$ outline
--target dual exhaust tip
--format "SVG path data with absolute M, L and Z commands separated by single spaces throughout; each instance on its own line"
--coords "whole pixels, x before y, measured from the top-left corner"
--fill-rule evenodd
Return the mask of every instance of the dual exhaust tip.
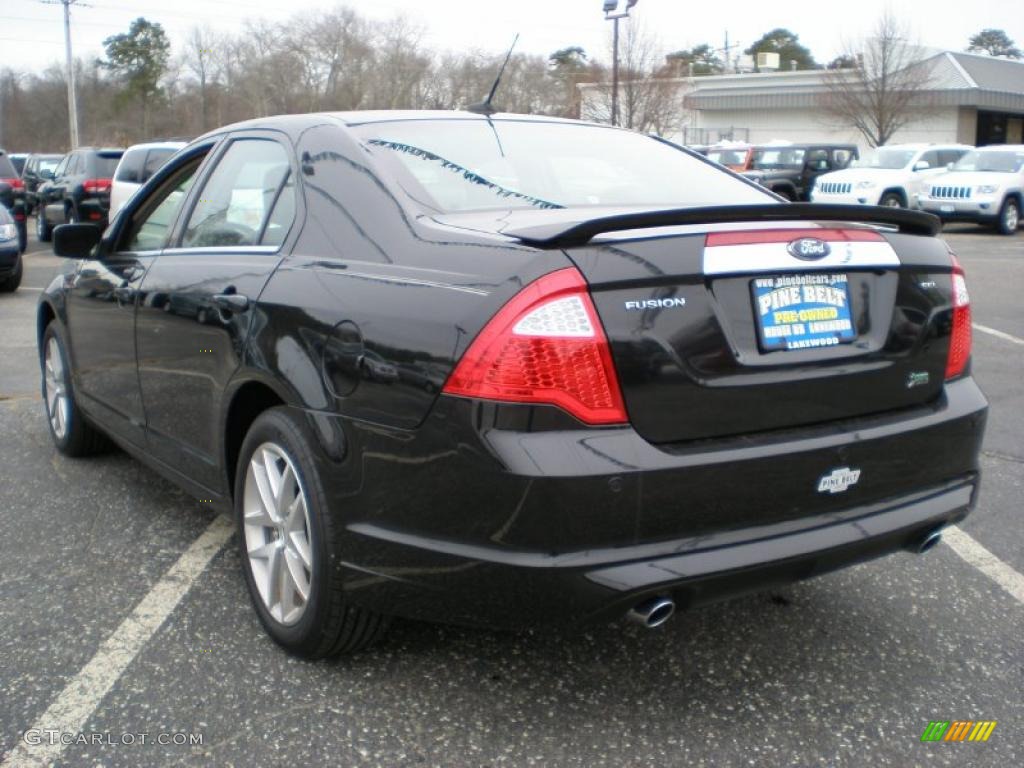
M 658 596 L 642 602 L 633 607 L 626 615 L 629 620 L 647 629 L 652 629 L 662 626 L 675 614 L 675 604 L 671 597 L 663 596 Z M 911 544 L 909 549 L 918 554 L 922 554 L 934 548 L 942 539 L 942 529 L 935 529 L 924 535 Z

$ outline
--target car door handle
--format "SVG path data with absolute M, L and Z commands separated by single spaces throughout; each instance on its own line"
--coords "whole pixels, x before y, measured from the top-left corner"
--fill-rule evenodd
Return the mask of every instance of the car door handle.
M 223 310 L 230 312 L 241 312 L 246 310 L 249 305 L 249 300 L 247 296 L 236 293 L 222 293 L 213 295 L 212 298 L 214 305 Z

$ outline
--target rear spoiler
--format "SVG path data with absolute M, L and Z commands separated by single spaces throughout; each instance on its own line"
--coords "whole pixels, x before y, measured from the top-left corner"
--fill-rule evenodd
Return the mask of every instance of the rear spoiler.
M 621 214 L 577 222 L 563 222 L 505 230 L 501 233 L 521 240 L 524 244 L 540 248 L 558 248 L 584 245 L 600 233 L 680 225 L 694 225 L 724 223 L 756 223 L 782 221 L 837 222 L 879 224 L 908 234 L 934 236 L 942 230 L 940 218 L 926 212 L 874 206 L 796 203 L 704 207 L 662 210 Z

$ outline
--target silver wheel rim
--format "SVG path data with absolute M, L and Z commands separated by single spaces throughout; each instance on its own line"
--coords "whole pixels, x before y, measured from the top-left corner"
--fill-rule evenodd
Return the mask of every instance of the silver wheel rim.
M 1004 219 L 1005 228 L 1011 231 L 1018 229 L 1019 224 L 1019 211 L 1015 204 L 1009 204 L 1007 207 Z
M 49 421 L 54 434 L 59 439 L 63 439 L 67 430 L 69 407 L 69 401 L 65 382 L 63 358 L 56 338 L 51 336 L 46 346 L 44 358 L 44 379 L 46 391 L 46 404 Z
M 243 498 L 243 519 L 246 550 L 253 579 L 262 602 L 271 616 L 282 625 L 292 625 L 300 620 L 307 606 L 312 582 L 312 553 L 310 543 L 310 527 L 307 497 L 294 464 L 282 447 L 269 442 L 259 446 L 252 455 L 247 469 Z

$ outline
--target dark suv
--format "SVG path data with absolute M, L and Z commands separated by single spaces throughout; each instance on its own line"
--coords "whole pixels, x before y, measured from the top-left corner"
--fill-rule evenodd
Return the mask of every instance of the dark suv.
M 31 216 L 34 212 L 38 203 L 38 192 L 40 185 L 54 178 L 54 172 L 64 156 L 60 154 L 34 154 L 27 157 L 22 174 L 22 180 L 24 187 L 26 210 L 26 215 Z
M 7 207 L 17 229 L 18 237 L 18 245 L 20 252 L 24 252 L 27 244 L 26 217 L 24 187 L 20 174 L 10 156 L 0 148 L 0 185 L 4 185 L 3 205 Z
M 750 170 L 743 171 L 743 175 L 790 201 L 808 201 L 816 178 L 825 173 L 844 169 L 860 155 L 857 146 L 852 144 L 779 144 L 753 147 L 750 162 Z
M 116 167 L 124 151 L 119 148 L 109 149 L 81 148 L 68 154 L 60 163 L 54 173 L 54 178 L 40 187 L 38 193 L 39 202 L 36 213 L 37 235 L 42 242 L 51 240 L 53 227 L 60 224 L 78 222 L 94 224 L 104 230 L 108 222 L 111 182 Z

